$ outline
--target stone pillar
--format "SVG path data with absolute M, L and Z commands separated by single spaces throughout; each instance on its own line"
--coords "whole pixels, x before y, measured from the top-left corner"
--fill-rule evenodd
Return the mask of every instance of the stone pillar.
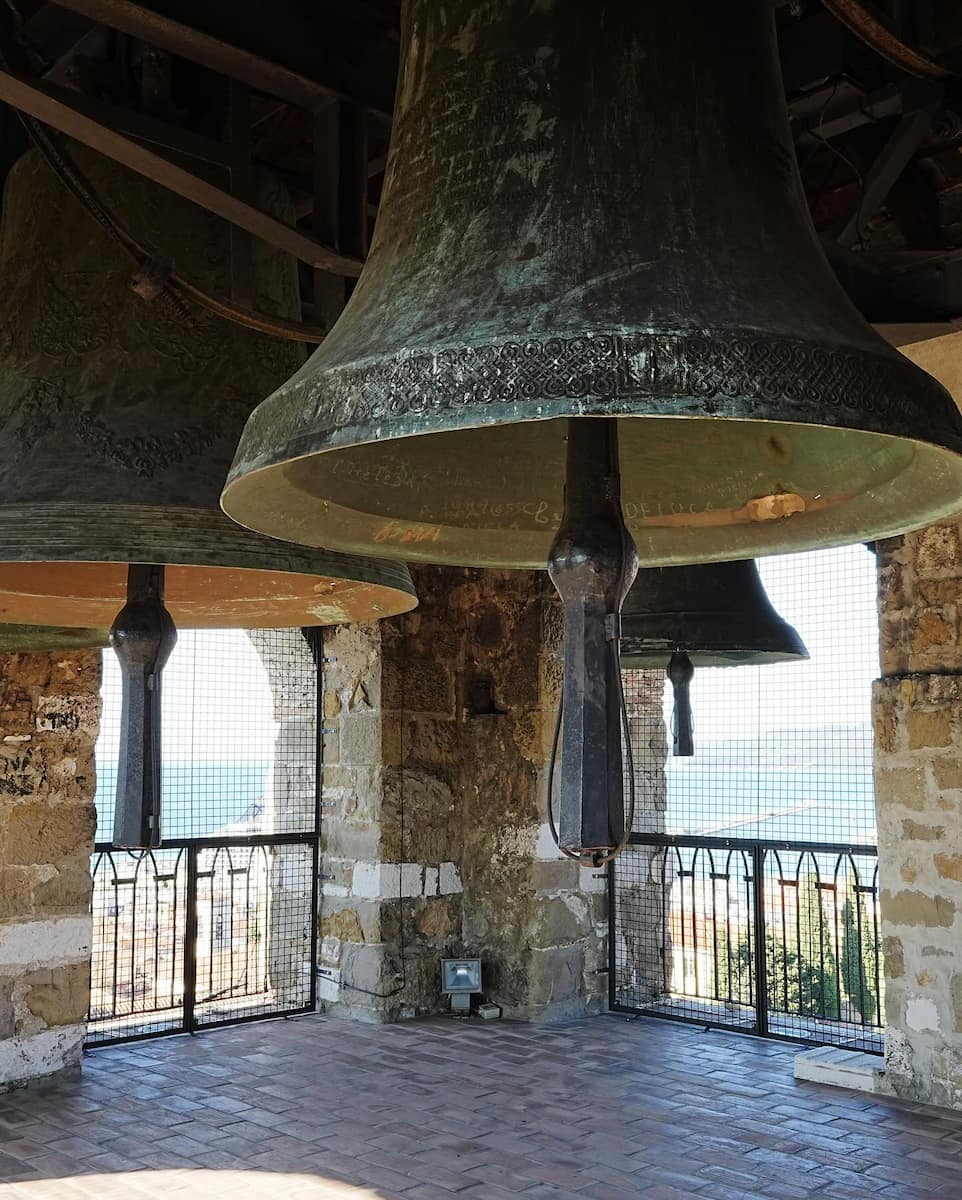
M 959 526 L 942 525 L 879 544 L 879 563 L 882 678 L 874 685 L 874 719 L 886 1024 L 886 1084 L 903 1097 L 962 1108 L 962 647 L 958 622 L 962 600 L 962 557 Z
M 326 668 L 325 721 L 337 730 L 326 742 L 325 763 L 325 875 L 321 921 L 321 995 L 335 1010 L 370 1019 L 387 1020 L 443 1010 L 438 964 L 440 957 L 465 954 L 483 958 L 485 992 L 512 1016 L 544 1020 L 601 1007 L 604 991 L 605 884 L 563 859 L 546 842 L 543 790 L 560 675 L 557 659 L 558 612 L 544 574 L 422 568 L 415 572 L 421 605 L 414 613 L 373 626 L 338 629 L 327 636 L 324 653 L 338 660 Z
M 91 941 L 90 901 L 92 884 L 90 866 L 96 820 L 94 748 L 99 724 L 100 655 L 96 651 L 66 654 L 7 655 L 0 658 L 0 1090 L 67 1069 L 79 1069 L 88 1006 Z
M 266 671 L 272 695 L 273 716 L 277 724 L 272 761 L 264 792 L 264 810 L 258 823 L 260 832 L 281 834 L 312 829 L 315 821 L 316 785 L 316 763 L 317 684 L 312 651 L 300 629 L 254 629 L 246 631 Z M 270 859 L 265 917 L 270 931 L 267 941 L 268 971 L 273 986 L 282 989 L 292 984 L 292 962 L 302 953 L 299 931 L 290 917 L 302 908 L 305 879 L 302 849 L 277 847 Z

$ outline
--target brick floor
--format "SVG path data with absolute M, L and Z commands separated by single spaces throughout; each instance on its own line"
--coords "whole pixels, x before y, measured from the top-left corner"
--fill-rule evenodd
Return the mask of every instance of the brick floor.
M 505 1023 L 471 1024 L 438 1020 L 383 1027 L 357 1025 L 316 1017 L 258 1024 L 95 1051 L 86 1057 L 83 1080 L 0 1095 L 0 1197 L 4 1200 L 62 1197 L 221 1197 L 231 1200 L 488 1200 L 807 1200 L 959 1200 L 962 1195 L 962 1116 L 792 1080 L 792 1046 L 653 1021 L 606 1016 L 545 1029 Z

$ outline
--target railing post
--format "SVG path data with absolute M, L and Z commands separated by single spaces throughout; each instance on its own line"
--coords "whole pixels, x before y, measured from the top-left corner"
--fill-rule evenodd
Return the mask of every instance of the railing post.
M 184 947 L 184 966 L 183 1025 L 186 1032 L 192 1033 L 196 1030 L 195 1013 L 197 970 L 197 945 L 198 929 L 197 906 L 198 878 L 198 847 L 194 845 L 187 845 L 187 869 Z
M 606 884 L 608 907 L 607 957 L 608 961 L 608 1008 L 614 1011 L 617 1001 L 616 954 L 616 886 L 615 867 L 616 859 L 607 865 L 607 880 Z
M 762 1036 L 767 1036 L 768 1032 L 767 943 L 767 928 L 765 912 L 764 889 L 765 847 L 756 843 L 752 848 L 753 908 L 754 922 L 755 982 L 756 1032 Z

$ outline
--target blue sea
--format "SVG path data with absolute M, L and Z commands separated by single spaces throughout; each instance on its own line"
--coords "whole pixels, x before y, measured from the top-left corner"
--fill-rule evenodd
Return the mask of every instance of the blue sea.
M 165 840 L 272 831 L 263 827 L 261 816 L 265 790 L 270 763 L 177 762 L 164 764 L 162 775 L 162 835 Z M 98 841 L 111 839 L 118 763 L 98 761 L 96 805 L 98 816 Z
M 749 770 L 699 763 L 695 760 L 668 760 L 669 801 L 666 823 L 667 832 L 769 840 L 815 841 L 872 844 L 876 843 L 873 779 L 869 768 L 847 772 L 797 768 Z M 166 763 L 163 773 L 163 838 L 211 837 L 230 833 L 269 832 L 260 816 L 270 763 L 214 763 Z M 108 840 L 112 826 L 117 767 L 115 762 L 98 763 L 98 840 Z
M 698 764 L 696 759 L 679 764 L 676 760 L 669 760 L 667 832 L 753 839 L 837 842 L 872 845 L 876 840 L 873 776 L 868 767 L 848 771 L 800 768 L 768 768 L 757 770 Z

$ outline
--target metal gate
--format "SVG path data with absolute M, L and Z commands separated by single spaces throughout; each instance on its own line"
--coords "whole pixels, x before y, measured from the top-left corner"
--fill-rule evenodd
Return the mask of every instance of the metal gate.
M 165 733 L 169 730 L 162 773 L 165 817 L 174 834 L 153 851 L 126 851 L 98 842 L 93 859 L 93 940 L 88 1045 L 97 1045 L 314 1010 L 316 999 L 316 916 L 318 896 L 321 732 L 318 721 L 319 675 L 314 653 L 297 629 L 183 633 L 164 679 Z M 108 674 L 114 664 L 106 658 L 102 744 L 98 745 L 98 818 L 109 826 L 115 732 L 119 724 L 119 695 Z
M 875 847 L 636 834 L 610 870 L 610 1006 L 616 1011 L 639 1013 L 800 1041 L 881 1050 L 884 989 L 879 937 L 879 890 L 877 852 Z

